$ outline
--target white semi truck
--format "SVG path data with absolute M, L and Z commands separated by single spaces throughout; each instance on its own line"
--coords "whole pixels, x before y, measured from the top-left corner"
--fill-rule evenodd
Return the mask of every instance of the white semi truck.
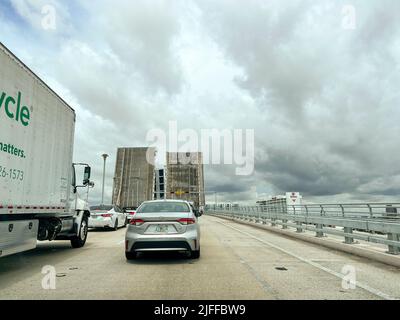
M 75 111 L 12 53 L 0 42 L 0 257 L 36 248 L 37 241 L 70 240 L 73 248 L 84 247 L 87 237 L 90 212 L 86 201 L 79 198 L 78 189 L 89 187 L 91 169 L 87 164 L 72 164 L 75 121 Z M 77 171 L 82 177 L 83 182 L 78 184 Z

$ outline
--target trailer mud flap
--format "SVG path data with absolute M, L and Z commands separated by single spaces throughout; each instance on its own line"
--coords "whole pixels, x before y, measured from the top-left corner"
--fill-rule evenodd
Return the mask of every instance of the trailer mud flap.
M 0 222 L 0 258 L 17 253 L 29 250 L 36 248 L 37 242 L 37 237 L 39 222 L 38 220 L 26 220 L 24 221 L 14 221 Z

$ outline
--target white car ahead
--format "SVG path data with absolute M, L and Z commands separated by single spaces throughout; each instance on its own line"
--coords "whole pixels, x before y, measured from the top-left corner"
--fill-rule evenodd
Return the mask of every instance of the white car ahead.
M 127 218 L 127 214 L 121 209 L 117 206 L 109 205 L 101 205 L 97 206 L 93 206 L 90 208 L 91 214 L 89 221 L 89 228 L 110 228 L 116 231 L 121 227 L 126 227 L 128 222 Z
M 137 209 L 137 207 L 128 207 L 123 211 L 125 211 L 127 215 L 128 223 L 129 223 L 132 218 L 133 220 L 135 213 L 136 215 Z

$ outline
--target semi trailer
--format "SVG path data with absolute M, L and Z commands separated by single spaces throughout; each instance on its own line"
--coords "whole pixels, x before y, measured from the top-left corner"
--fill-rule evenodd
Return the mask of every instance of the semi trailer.
M 78 191 L 89 188 L 91 167 L 83 163 L 73 163 L 73 147 L 75 123 L 75 111 L 6 47 L 0 42 L 0 257 L 2 257 L 36 248 L 38 241 L 69 240 L 74 248 L 84 247 L 87 237 L 90 212 L 87 202 L 81 199 Z

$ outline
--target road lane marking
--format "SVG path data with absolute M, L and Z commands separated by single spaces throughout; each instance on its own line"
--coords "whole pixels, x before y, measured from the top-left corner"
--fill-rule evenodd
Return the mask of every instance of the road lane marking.
M 219 221 L 217 222 L 221 224 L 236 231 L 267 245 L 295 258 L 317 268 L 343 280 L 345 275 L 332 270 L 312 261 L 305 258 L 301 257 L 296 254 L 289 251 L 273 244 L 267 241 L 254 236 L 246 232 Z M 356 286 L 367 291 L 368 292 L 381 298 L 387 300 L 398 300 L 398 299 L 369 286 L 358 281 L 357 280 Z
M 225 246 L 227 246 L 235 257 L 239 259 L 240 263 L 244 265 L 244 266 L 250 273 L 260 285 L 267 294 L 272 295 L 272 297 L 276 300 L 280 300 L 278 296 L 279 296 L 279 293 L 271 287 L 261 275 L 247 262 L 238 254 L 234 251 L 233 247 L 227 243 L 226 242 Z M 214 232 L 215 235 L 222 244 L 224 245 L 224 240 L 220 238 L 219 234 Z

